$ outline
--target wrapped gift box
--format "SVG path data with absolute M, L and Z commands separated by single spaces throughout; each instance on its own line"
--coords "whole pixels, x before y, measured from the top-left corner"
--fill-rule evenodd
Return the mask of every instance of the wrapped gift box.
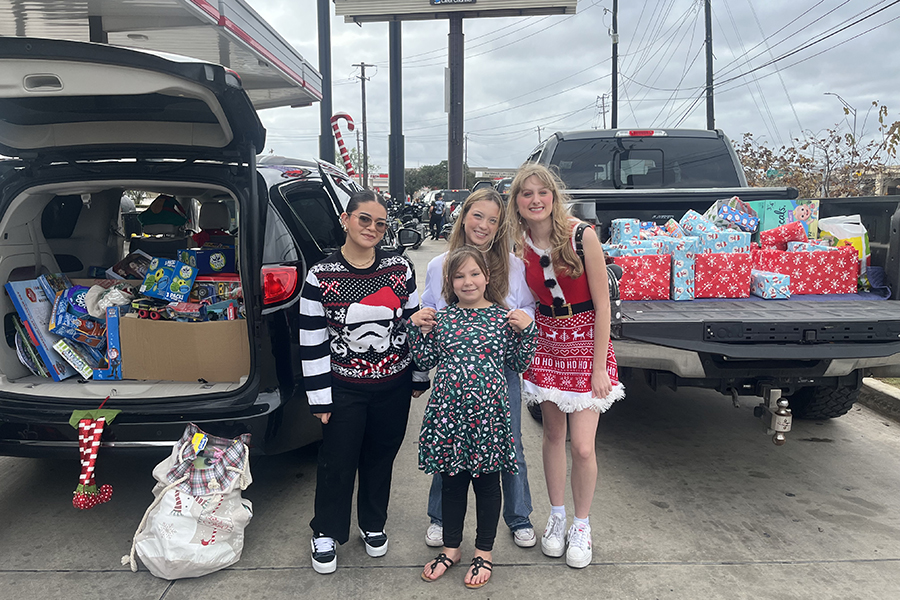
M 754 232 L 758 228 L 759 220 L 756 216 L 749 214 L 738 209 L 727 205 L 724 205 L 719 208 L 718 215 L 719 218 L 736 225 L 742 230 L 746 232 Z
M 659 238 L 666 243 L 666 252 L 672 256 L 672 266 L 670 298 L 677 301 L 693 300 L 695 296 L 694 284 L 695 276 L 695 257 L 698 245 L 698 238 L 690 236 L 679 238 L 665 237 Z
M 639 241 L 640 237 L 640 221 L 637 219 L 615 219 L 611 221 L 610 232 L 610 242 L 614 244 L 622 243 L 632 241 Z
M 792 222 L 770 230 L 760 232 L 760 243 L 763 248 L 775 248 L 783 251 L 787 250 L 787 243 L 792 241 L 799 242 L 807 242 L 806 232 L 801 223 L 797 222 Z
M 666 230 L 653 222 L 640 222 L 640 239 L 645 240 L 651 239 L 655 237 L 666 235 Z
M 680 224 L 683 231 L 688 235 L 697 235 L 702 232 L 711 232 L 720 230 L 712 222 L 693 210 L 688 210 L 681 219 Z
M 747 253 L 714 253 L 712 254 L 697 254 L 695 260 L 695 298 L 745 298 L 750 296 L 751 254 Z
M 739 252 L 746 253 L 750 251 L 751 247 L 751 234 L 746 232 L 731 230 L 725 231 L 710 231 L 697 233 L 698 241 L 697 253 L 728 253 Z
M 679 223 L 674 219 L 669 219 L 666 223 L 664 227 L 666 231 L 666 235 L 677 238 L 681 238 L 685 236 L 685 234 Z
M 620 256 L 613 259 L 614 263 L 622 266 L 623 275 L 619 283 L 620 296 L 622 300 L 665 300 L 669 298 L 671 271 L 671 255 L 646 255 L 644 256 Z
M 666 252 L 666 245 L 660 236 L 655 239 L 649 240 L 637 240 L 620 243 L 611 243 L 602 245 L 605 254 L 610 257 L 625 256 L 636 256 L 662 254 Z
M 757 296 L 767 299 L 786 299 L 790 298 L 790 276 L 785 274 L 762 271 L 754 269 L 751 272 L 751 293 Z
M 753 253 L 753 268 L 760 270 L 784 274 L 790 276 L 790 290 L 792 295 L 817 294 L 851 294 L 857 292 L 858 256 L 854 248 L 843 247 L 831 252 L 787 252 L 771 249 L 760 250 Z
M 807 242 L 800 242 L 792 241 L 787 243 L 787 252 L 802 252 L 825 251 L 831 251 L 836 249 L 824 243 L 814 243 L 813 241 Z M 821 240 L 817 240 L 814 242 L 822 242 Z

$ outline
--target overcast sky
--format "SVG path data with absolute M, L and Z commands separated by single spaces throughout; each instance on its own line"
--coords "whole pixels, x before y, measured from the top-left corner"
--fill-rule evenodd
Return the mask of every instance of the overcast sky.
M 892 122 L 900 116 L 900 35 L 900 0 L 712 0 L 716 126 L 736 141 L 746 132 L 777 147 L 806 131 L 818 132 L 839 123 L 851 132 L 853 119 L 844 115 L 842 102 L 825 92 L 838 94 L 857 111 L 858 137 L 876 134 L 877 120 L 872 101 L 888 105 Z M 509 168 L 518 166 L 540 139 L 552 132 L 603 127 L 599 96 L 606 94 L 607 121 L 609 125 L 611 0 L 580 0 L 575 16 L 465 19 L 465 131 L 468 137 L 467 160 L 470 166 Z M 706 128 L 703 0 L 625 0 L 619 3 L 619 127 Z M 437 163 L 447 158 L 447 116 L 444 110 L 444 70 L 447 64 L 448 21 L 411 21 L 402 23 L 403 113 L 407 168 Z M 333 111 L 348 112 L 360 126 L 361 104 L 358 62 L 378 65 L 367 71 L 369 153 L 373 162 L 387 172 L 389 121 L 388 24 L 349 24 L 332 14 Z M 265 151 L 300 158 L 318 155 L 319 104 L 310 107 L 261 110 L 269 134 Z M 318 66 L 316 0 L 249 0 L 250 4 L 314 66 Z M 356 145 L 356 136 L 343 129 L 346 143 Z

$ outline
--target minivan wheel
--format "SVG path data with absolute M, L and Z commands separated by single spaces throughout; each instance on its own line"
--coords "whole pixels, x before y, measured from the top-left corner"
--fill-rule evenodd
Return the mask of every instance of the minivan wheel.
M 529 413 L 537 422 L 542 423 L 542 414 L 540 404 L 528 404 L 527 407 Z
M 800 390 L 788 398 L 792 415 L 801 419 L 828 419 L 842 416 L 847 413 L 858 399 L 860 390 L 848 387 L 831 388 L 825 387 L 808 387 Z

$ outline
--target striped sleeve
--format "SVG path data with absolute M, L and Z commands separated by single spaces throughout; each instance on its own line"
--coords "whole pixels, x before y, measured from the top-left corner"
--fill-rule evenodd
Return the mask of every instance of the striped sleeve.
M 410 266 L 407 264 L 406 283 L 406 287 L 408 295 L 408 299 L 406 304 L 403 308 L 403 319 L 408 320 L 413 314 L 419 310 L 419 296 L 416 285 L 415 277 Z M 413 379 L 412 390 L 427 390 L 430 386 L 430 382 L 428 370 L 419 370 L 413 360 L 413 368 L 412 375 Z
M 331 411 L 331 359 L 327 324 L 318 277 L 311 269 L 301 291 L 299 326 L 300 355 L 306 391 L 310 408 L 313 413 L 326 412 Z

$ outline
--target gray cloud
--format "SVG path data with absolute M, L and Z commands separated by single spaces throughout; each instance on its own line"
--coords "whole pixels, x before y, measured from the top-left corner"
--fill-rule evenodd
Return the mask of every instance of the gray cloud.
M 888 5 L 889 1 L 802 0 L 789 4 L 773 0 L 712 0 L 716 80 L 716 125 L 734 140 L 747 131 L 772 144 L 785 143 L 805 130 L 819 131 L 840 122 L 849 131 L 840 101 L 824 92 L 836 92 L 858 110 L 858 134 L 875 134 L 875 113 L 866 116 L 873 99 L 899 110 L 900 84 L 890 68 L 900 59 L 896 35 L 900 21 L 900 5 L 895 5 L 853 26 L 846 25 Z M 603 125 L 597 97 L 610 92 L 610 0 L 581 0 L 577 15 L 565 16 L 465 20 L 465 102 L 468 163 L 474 166 L 511 167 L 519 165 L 538 141 L 538 126 L 543 137 L 556 130 L 584 129 Z M 620 2 L 620 127 L 706 127 L 705 105 L 702 99 L 705 74 L 702 3 L 695 0 L 648 0 L 644 2 Z M 448 23 L 417 21 L 402 23 L 404 123 L 407 167 L 440 162 L 447 154 L 447 117 L 443 110 Z M 332 15 L 334 110 L 347 112 L 360 124 L 360 88 L 353 63 L 365 62 L 378 66 L 367 70 L 369 153 L 376 164 L 387 170 L 389 119 L 388 25 L 382 24 L 351 25 Z M 269 109 L 260 112 L 269 132 L 267 151 L 302 157 L 317 155 L 319 108 Z M 250 0 L 253 7 L 312 63 L 317 66 L 316 0 Z M 799 51 L 772 66 L 758 67 L 793 50 Z M 798 48 L 832 33 L 837 33 L 805 49 Z M 355 144 L 355 136 L 344 134 L 348 144 Z

